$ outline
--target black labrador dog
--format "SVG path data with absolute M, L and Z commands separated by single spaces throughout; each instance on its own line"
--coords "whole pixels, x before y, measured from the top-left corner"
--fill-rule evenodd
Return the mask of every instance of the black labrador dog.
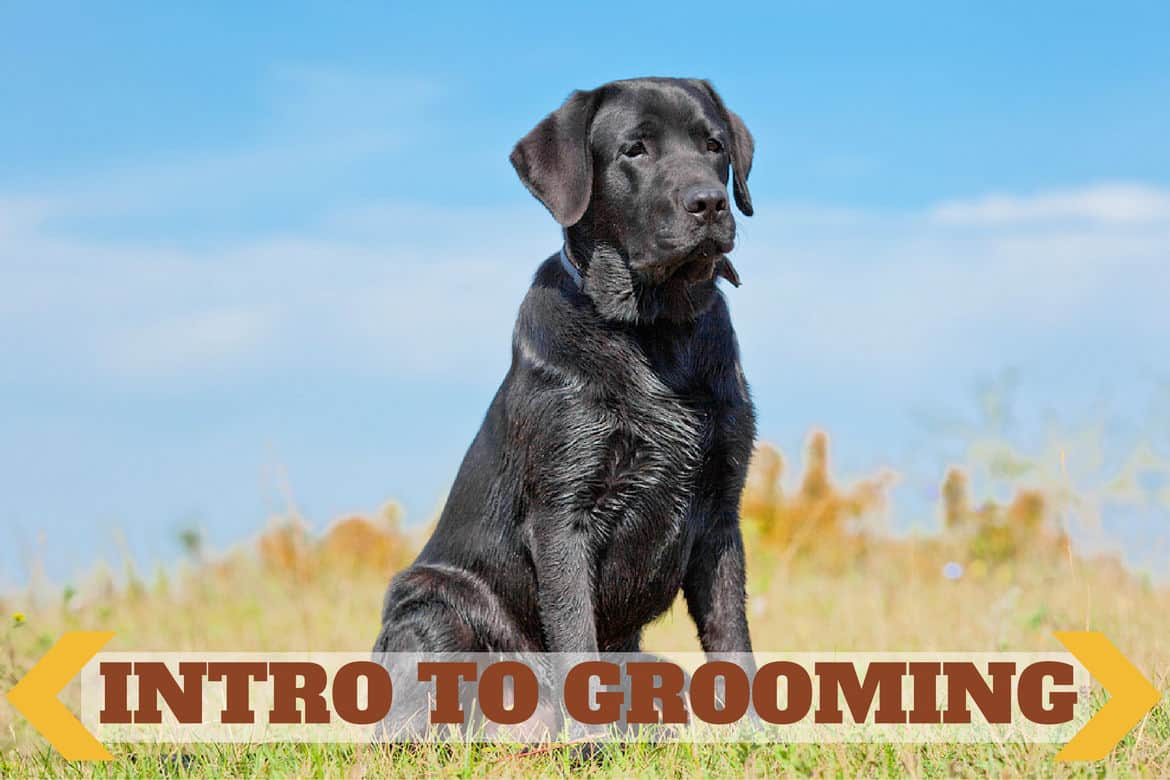
M 715 283 L 719 276 L 738 286 L 739 277 L 725 254 L 733 248 L 736 226 L 728 205 L 729 168 L 735 202 L 746 216 L 753 212 L 747 181 L 753 158 L 753 138 L 706 80 L 646 78 L 620 81 L 573 94 L 517 144 L 510 158 L 521 180 L 564 229 L 564 248 L 541 265 L 519 310 L 508 371 L 462 464 L 435 531 L 413 565 L 393 578 L 386 595 L 376 652 L 639 652 L 642 628 L 669 608 L 681 587 L 706 653 L 750 653 L 739 501 L 754 440 L 754 414 L 726 304 Z

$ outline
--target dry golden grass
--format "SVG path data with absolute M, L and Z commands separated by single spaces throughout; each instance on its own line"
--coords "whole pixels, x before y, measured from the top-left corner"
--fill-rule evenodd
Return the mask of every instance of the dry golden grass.
M 1129 572 L 1113 559 L 1086 560 L 1073 554 L 1040 492 L 1022 492 L 1005 506 L 988 503 L 974 508 L 960 471 L 944 478 L 941 533 L 927 538 L 893 539 L 867 526 L 867 518 L 883 507 L 888 475 L 847 486 L 835 485 L 829 470 L 827 436 L 815 434 L 798 490 L 781 490 L 782 459 L 776 451 L 761 447 L 744 498 L 744 528 L 749 557 L 749 612 L 756 648 L 771 651 L 1057 650 L 1052 630 L 1092 628 L 1103 631 L 1163 690 L 1170 688 L 1170 590 Z M 373 517 L 342 519 L 317 539 L 295 518 L 273 525 L 254 543 L 215 560 L 194 559 L 183 568 L 115 588 L 107 575 L 77 593 L 29 594 L 5 600 L 0 642 L 0 685 L 7 689 L 63 631 L 78 628 L 116 631 L 110 650 L 364 650 L 377 634 L 380 600 L 389 574 L 409 562 L 420 540 L 401 531 L 392 507 Z M 1095 765 L 1054 765 L 1055 747 L 1043 745 L 632 745 L 608 746 L 597 760 L 580 766 L 562 749 L 520 759 L 510 746 L 430 747 L 404 754 L 372 746 L 329 745 L 115 746 L 116 762 L 108 765 L 71 765 L 57 758 L 6 703 L 0 706 L 0 775 L 173 776 L 269 775 L 525 776 L 854 776 L 1170 776 L 1170 710 L 1164 701 L 1105 761 Z M 699 649 L 685 607 L 679 603 L 646 633 L 646 648 L 660 650 Z M 942 573 L 948 562 L 963 564 L 963 575 L 951 580 Z

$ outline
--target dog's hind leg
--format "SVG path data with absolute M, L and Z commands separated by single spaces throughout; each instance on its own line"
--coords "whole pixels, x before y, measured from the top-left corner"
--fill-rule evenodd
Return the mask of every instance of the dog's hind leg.
M 464 570 L 444 566 L 415 564 L 395 577 L 386 593 L 382 617 L 383 626 L 374 648 L 375 652 L 529 652 L 539 650 L 501 606 L 498 598 L 481 579 Z
M 519 654 L 539 651 L 539 646 L 524 635 L 483 581 L 466 571 L 444 566 L 415 565 L 397 575 L 388 590 L 383 610 L 383 625 L 373 651 L 390 671 L 395 687 L 391 718 L 382 724 L 381 739 L 409 741 L 423 738 L 430 731 L 428 712 L 433 708 L 432 695 L 435 683 L 418 678 L 417 662 L 438 660 L 476 662 L 480 674 L 493 660 L 518 660 Z M 556 712 L 544 705 L 524 724 L 517 724 L 516 736 L 523 739 L 556 730 Z M 461 685 L 460 707 L 468 716 L 467 727 L 490 736 L 496 727 L 478 717 L 479 708 L 475 701 L 476 685 Z M 528 656 L 539 683 L 548 689 L 552 679 L 546 665 L 534 656 Z M 548 692 L 537 700 L 548 703 Z

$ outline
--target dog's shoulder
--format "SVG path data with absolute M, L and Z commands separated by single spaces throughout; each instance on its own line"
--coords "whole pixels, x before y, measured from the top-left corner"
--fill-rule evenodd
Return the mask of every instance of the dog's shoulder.
M 541 263 L 534 275 L 532 283 L 521 305 L 517 325 L 526 328 L 551 328 L 555 336 L 558 328 L 575 329 L 592 326 L 591 313 L 577 281 L 564 266 L 558 253 L 549 257 Z
M 628 349 L 619 332 L 603 320 L 563 266 L 557 254 L 544 261 L 535 273 L 533 281 L 520 306 L 513 334 L 514 369 L 537 368 L 578 382 L 595 381 L 604 373 L 602 364 L 623 358 L 622 352 Z

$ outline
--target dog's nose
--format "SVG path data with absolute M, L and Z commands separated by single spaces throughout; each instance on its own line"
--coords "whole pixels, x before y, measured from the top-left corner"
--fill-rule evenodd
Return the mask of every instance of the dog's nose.
M 721 213 L 726 211 L 728 207 L 726 190 L 720 187 L 705 186 L 691 187 L 684 193 L 683 202 L 684 208 L 698 219 L 708 222 L 714 221 Z

